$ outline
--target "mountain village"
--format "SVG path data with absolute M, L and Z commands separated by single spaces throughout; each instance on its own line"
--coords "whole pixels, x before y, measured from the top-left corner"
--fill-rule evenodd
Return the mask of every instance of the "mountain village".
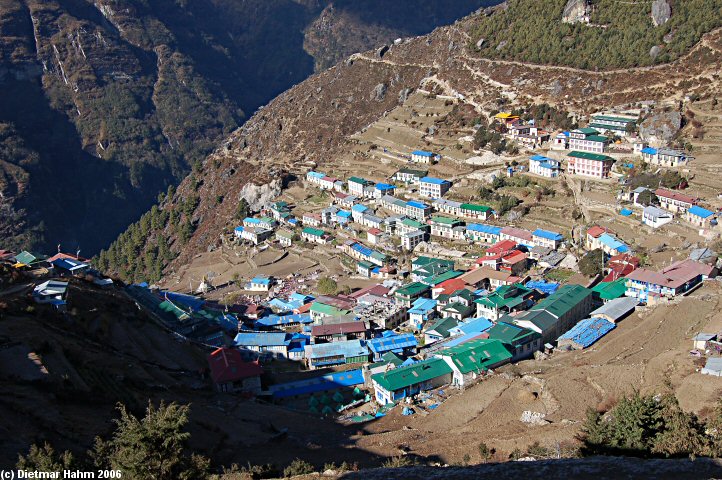
M 705 246 L 692 250 L 688 257 L 659 268 L 648 268 L 631 243 L 610 227 L 595 225 L 558 232 L 545 223 L 524 229 L 488 205 L 456 195 L 455 180 L 434 176 L 433 169 L 447 160 L 439 153 L 418 149 L 404 156 L 405 164 L 388 178 L 334 177 L 332 172 L 308 170 L 296 183 L 314 199 L 315 209 L 300 208 L 283 195 L 233 227 L 222 248 L 268 253 L 281 260 L 294 251 L 298 258 L 318 258 L 318 268 L 307 270 L 301 261 L 284 274 L 270 274 L 261 267 L 220 286 L 206 275 L 184 288 L 183 282 L 170 289 L 142 283 L 122 287 L 91 267 L 92 261 L 61 252 L 49 257 L 34 253 L 0 251 L 1 262 L 34 275 L 32 299 L 42 307 L 65 311 L 74 301 L 67 296 L 69 282 L 89 281 L 103 288 L 121 288 L 178 340 L 193 343 L 208 351 L 208 378 L 218 392 L 235 393 L 350 422 L 364 422 L 384 415 L 398 404 L 404 415 L 429 414 L 450 394 L 486 380 L 504 365 L 532 358 L 540 359 L 590 347 L 637 310 L 673 303 L 718 275 L 718 254 Z M 494 115 L 506 139 L 525 151 L 526 162 L 508 163 L 489 179 L 493 185 L 525 177 L 532 182 L 562 182 L 565 175 L 618 186 L 618 215 L 657 231 L 673 221 L 709 240 L 719 237 L 718 212 L 704 200 L 684 194 L 684 182 L 671 188 L 627 188 L 630 170 L 679 170 L 696 161 L 688 152 L 642 142 L 636 133 L 638 116 L 625 113 L 602 113 L 590 116 L 587 127 L 555 132 L 545 131 L 509 112 Z M 722 376 L 722 339 L 717 332 L 699 332 L 694 336 L 691 355 L 708 358 L 700 373 Z M 340 287 L 341 278 L 322 265 L 331 257 L 337 258 L 351 286 Z M 592 277 L 577 273 L 584 257 L 598 259 Z M 218 289 L 237 290 L 230 298 L 212 295 Z

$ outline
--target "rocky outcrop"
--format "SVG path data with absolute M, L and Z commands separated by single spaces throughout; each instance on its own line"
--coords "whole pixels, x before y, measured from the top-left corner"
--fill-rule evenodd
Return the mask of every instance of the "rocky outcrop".
M 666 146 L 674 137 L 681 128 L 682 120 L 682 116 L 680 112 L 674 111 L 667 112 L 663 111 L 654 113 L 642 121 L 639 127 L 639 134 L 644 141 L 656 146 Z
M 652 2 L 651 13 L 652 21 L 655 26 L 659 26 L 664 24 L 670 19 L 672 12 L 671 7 L 667 0 L 654 0 L 653 4 Z
M 378 83 L 374 88 L 371 95 L 374 100 L 378 101 L 382 101 L 385 97 L 388 88 L 386 84 L 384 83 Z
M 568 0 L 563 10 L 562 21 L 566 23 L 589 22 L 589 16 L 591 12 L 591 6 L 589 0 Z
M 256 185 L 252 183 L 247 183 L 242 189 L 239 195 L 239 198 L 245 199 L 248 204 L 251 211 L 259 211 L 271 204 L 274 200 L 281 192 L 282 183 L 281 179 L 275 179 L 269 183 L 261 185 Z

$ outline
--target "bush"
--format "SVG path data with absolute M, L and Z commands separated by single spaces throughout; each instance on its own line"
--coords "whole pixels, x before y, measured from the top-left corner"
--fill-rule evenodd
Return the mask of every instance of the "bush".
M 283 474 L 284 477 L 290 477 L 298 475 L 302 475 L 314 473 L 315 469 L 311 464 L 303 460 L 296 458 L 291 464 L 284 469 Z
M 579 269 L 582 274 L 588 277 L 593 277 L 602 273 L 602 264 L 604 257 L 604 252 L 600 249 L 595 249 L 585 255 L 579 262 Z
M 336 294 L 338 290 L 338 286 L 336 281 L 329 277 L 324 277 L 319 279 L 317 287 L 319 293 L 323 295 L 332 295 Z
M 401 468 L 413 466 L 417 464 L 417 462 L 411 458 L 407 456 L 394 456 L 396 457 L 391 457 L 384 461 L 382 465 L 385 468 Z

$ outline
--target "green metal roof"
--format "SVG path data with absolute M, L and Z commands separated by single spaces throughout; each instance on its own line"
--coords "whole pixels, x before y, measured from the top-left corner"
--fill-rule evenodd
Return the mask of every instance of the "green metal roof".
M 554 293 L 548 297 L 542 300 L 532 308 L 532 311 L 545 310 L 549 312 L 557 318 L 561 317 L 592 294 L 591 290 L 580 285 L 563 285 Z
M 462 374 L 473 372 L 482 372 L 488 370 L 489 366 L 510 360 L 512 355 L 500 340 L 494 339 L 477 339 L 468 341 L 460 345 L 443 350 L 440 355 L 450 357 L 451 361 Z
M 35 255 L 27 251 L 23 251 L 18 254 L 15 257 L 16 262 L 26 265 L 30 265 L 39 260 L 38 256 Z
M 586 152 L 573 151 L 568 154 L 569 157 L 586 159 L 589 160 L 603 161 L 605 162 L 610 161 L 614 161 L 613 158 L 605 155 L 597 154 Z
M 612 300 L 624 296 L 626 289 L 626 279 L 621 278 L 611 282 L 602 282 L 592 288 L 592 291 L 598 293 L 600 298 L 603 300 Z
M 326 304 L 316 301 L 311 305 L 310 310 L 312 312 L 318 313 L 329 316 L 340 316 L 345 315 L 351 312 L 348 310 L 343 310 L 331 305 Z
M 390 351 L 382 355 L 381 359 L 381 363 L 386 364 L 390 363 L 397 367 L 398 367 L 402 364 L 404 360 L 395 353 Z
M 591 115 L 592 119 L 596 121 L 607 121 L 618 122 L 633 123 L 637 121 L 634 119 L 625 118 L 621 117 L 604 115 Z
M 534 291 L 520 284 L 514 284 L 512 285 L 504 285 L 500 287 L 494 292 L 485 297 L 476 300 L 476 302 L 485 306 L 496 309 L 503 307 L 513 307 L 522 303 L 525 296 L 533 292 Z
M 423 228 L 425 225 L 413 219 L 409 218 L 405 218 L 400 222 L 404 225 L 408 227 L 419 229 Z
M 410 297 L 419 295 L 431 289 L 429 286 L 420 282 L 413 282 L 405 285 L 396 290 L 395 294 L 398 296 L 406 296 Z
M 276 233 L 277 236 L 280 236 L 286 238 L 292 239 L 293 237 L 293 233 L 285 230 L 278 230 Z
M 451 270 L 445 272 L 427 277 L 422 280 L 421 282 L 431 286 L 435 286 L 445 281 L 461 276 L 465 272 L 455 270 Z
M 397 172 L 399 173 L 413 175 L 420 177 L 424 177 L 428 174 L 428 170 L 422 170 L 406 168 L 402 168 Z
M 358 267 L 359 266 L 366 269 L 370 269 L 375 267 L 375 264 L 372 263 L 367 261 L 359 261 L 358 263 Z
M 593 128 L 579 128 L 581 129 L 577 129 L 576 132 L 582 133 L 586 135 L 592 135 L 599 134 L 600 132 Z
M 449 260 L 432 257 L 424 256 L 420 256 L 413 260 L 412 261 L 412 267 L 415 269 L 428 264 L 435 263 L 450 264 L 453 269 L 453 261 Z
M 450 374 L 452 371 L 451 367 L 441 358 L 432 358 L 404 367 L 395 368 L 387 372 L 380 373 L 372 376 L 372 380 L 385 389 L 389 391 L 396 391 L 414 385 L 425 382 L 444 375 Z
M 491 208 L 487 206 L 475 204 L 464 203 L 460 205 L 461 210 L 467 210 L 479 212 L 487 212 L 491 210 Z
M 460 302 L 454 302 L 442 308 L 443 311 L 460 314 L 460 315 L 465 316 L 473 312 L 474 309 L 473 306 L 468 306 Z
M 352 178 L 351 176 L 348 180 L 349 183 L 356 183 L 364 185 L 370 184 L 371 182 L 365 179 L 359 177 L 353 176 Z
M 426 330 L 429 331 L 434 331 L 438 333 L 445 338 L 449 336 L 449 330 L 459 325 L 456 319 L 449 317 L 439 320 Z
M 608 141 L 609 139 L 608 137 L 601 135 L 591 135 L 586 137 L 586 140 L 604 143 Z
M 461 221 L 455 218 L 446 217 L 442 216 L 432 216 L 430 220 L 434 223 L 445 225 L 453 226 L 453 225 L 462 223 Z
M 307 227 L 302 230 L 302 234 L 303 233 L 321 237 L 326 233 L 322 230 L 311 227 Z
M 530 337 L 539 337 L 538 333 L 526 328 L 509 323 L 503 320 L 513 320 L 513 318 L 507 315 L 505 315 L 487 331 L 489 338 L 498 340 L 504 343 L 514 346 L 525 342 Z

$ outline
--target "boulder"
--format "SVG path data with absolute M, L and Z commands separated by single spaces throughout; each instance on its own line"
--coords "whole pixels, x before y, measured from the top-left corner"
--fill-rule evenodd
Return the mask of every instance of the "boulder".
M 385 83 L 380 83 L 375 86 L 371 94 L 371 98 L 377 101 L 382 101 L 385 97 L 387 91 L 387 87 Z
M 562 21 L 566 23 L 588 22 L 589 15 L 591 10 L 591 6 L 589 0 L 568 0 L 563 10 Z
M 653 0 L 651 11 L 652 21 L 655 26 L 659 26 L 665 24 L 670 18 L 672 13 L 671 8 L 667 0 Z
M 380 58 L 381 58 L 388 52 L 389 48 L 389 46 L 387 45 L 383 45 L 383 46 L 378 48 L 376 52 L 376 55 Z
M 656 45 L 652 47 L 651 48 L 649 54 L 652 59 L 655 59 L 661 52 L 661 47 L 660 47 Z
M 482 47 L 485 41 L 485 39 L 484 38 L 480 38 L 476 43 L 476 46 L 479 50 Z
M 680 112 L 674 111 L 665 112 L 661 111 L 652 114 L 641 122 L 639 126 L 639 133 L 642 140 L 652 145 L 663 146 L 667 145 L 673 138 L 681 128 L 682 120 L 682 116 Z

